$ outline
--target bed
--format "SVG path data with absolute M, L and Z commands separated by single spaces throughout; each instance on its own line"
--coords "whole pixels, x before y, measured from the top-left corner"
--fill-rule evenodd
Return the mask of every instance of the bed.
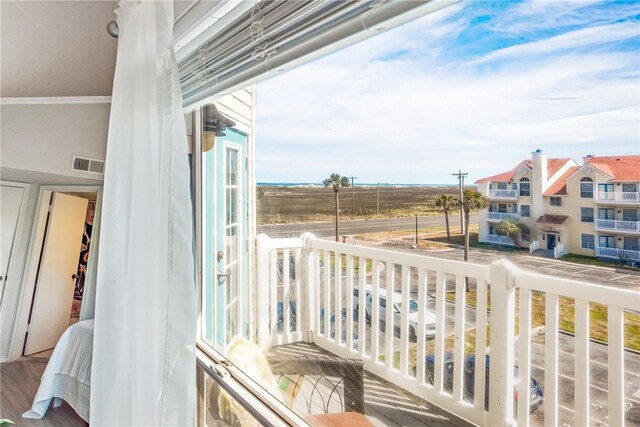
M 53 399 L 54 407 L 60 406 L 61 400 L 65 400 L 76 412 L 83 419 L 89 423 L 90 389 L 94 320 L 79 321 L 67 329 L 58 342 L 44 372 L 31 409 L 23 414 L 23 418 L 43 418 Z

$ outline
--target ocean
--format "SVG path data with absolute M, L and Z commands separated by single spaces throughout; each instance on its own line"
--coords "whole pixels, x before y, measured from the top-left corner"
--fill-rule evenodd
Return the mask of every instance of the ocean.
M 378 185 L 381 187 L 419 187 L 432 188 L 453 187 L 457 187 L 457 184 L 427 184 L 405 183 L 355 183 L 353 187 L 377 187 Z M 323 187 L 322 183 L 306 183 L 298 182 L 276 183 L 258 182 L 256 186 L 271 187 L 306 187 L 310 188 L 319 187 Z

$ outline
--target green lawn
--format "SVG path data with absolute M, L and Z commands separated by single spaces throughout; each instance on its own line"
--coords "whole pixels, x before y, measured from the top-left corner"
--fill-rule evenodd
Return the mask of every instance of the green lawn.
M 591 338 L 607 342 L 607 306 L 591 302 L 590 307 L 590 334 Z M 640 351 L 640 316 L 629 313 L 625 313 L 624 331 L 625 341 L 625 346 L 630 349 Z M 574 300 L 569 298 L 559 297 L 559 321 L 560 329 L 571 333 L 575 333 L 575 309 Z M 534 328 L 545 324 L 545 294 L 538 292 L 532 292 L 532 314 L 531 327 Z M 467 293 L 466 301 L 468 305 L 475 307 L 477 298 L 476 291 L 473 290 Z M 516 335 L 519 329 L 518 302 L 518 293 L 516 293 Z M 455 301 L 455 292 L 446 293 L 446 299 L 450 301 Z M 490 299 L 487 303 L 490 309 Z
M 609 261 L 587 256 L 574 254 L 566 254 L 559 259 L 562 261 L 566 261 L 581 264 L 614 268 L 619 268 L 628 269 L 634 271 L 639 271 L 640 269 L 629 266 L 627 266 L 622 262 L 613 260 Z

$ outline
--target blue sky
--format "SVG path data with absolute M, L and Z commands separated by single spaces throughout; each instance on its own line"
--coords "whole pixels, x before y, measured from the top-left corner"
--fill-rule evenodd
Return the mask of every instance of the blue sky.
M 257 181 L 262 182 L 319 182 L 332 172 L 357 176 L 360 183 L 454 183 L 451 173 L 460 169 L 469 172 L 471 180 L 508 170 L 539 147 L 551 157 L 572 157 L 578 162 L 586 154 L 640 155 L 640 1 L 545 0 L 541 1 L 463 1 L 257 85 L 256 150 Z

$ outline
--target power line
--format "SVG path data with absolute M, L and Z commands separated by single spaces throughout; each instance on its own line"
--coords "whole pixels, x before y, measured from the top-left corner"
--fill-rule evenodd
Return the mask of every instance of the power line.
M 463 173 L 460 169 L 458 173 L 454 173 L 451 175 L 459 177 L 458 178 L 459 183 L 460 201 L 460 220 L 461 234 L 464 234 L 463 207 L 464 195 L 463 191 L 464 187 L 464 180 L 468 173 L 466 172 Z
M 355 214 L 355 192 L 354 183 L 354 179 L 357 179 L 357 177 L 351 176 L 350 179 L 351 179 L 352 195 L 352 215 Z

